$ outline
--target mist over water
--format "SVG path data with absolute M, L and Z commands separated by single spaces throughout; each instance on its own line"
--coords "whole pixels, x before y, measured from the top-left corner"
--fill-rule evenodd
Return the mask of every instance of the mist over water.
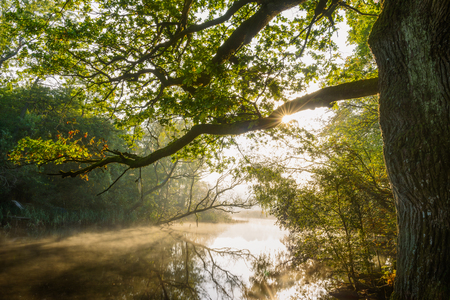
M 243 292 L 252 286 L 256 286 L 254 261 L 262 256 L 273 259 L 281 254 L 286 249 L 280 241 L 286 234 L 275 226 L 273 219 L 250 219 L 250 221 L 230 224 L 213 224 L 199 223 L 198 227 L 194 224 L 187 223 L 166 227 L 140 227 L 115 231 L 92 233 L 80 233 L 65 237 L 59 236 L 32 241 L 4 242 L 0 245 L 0 299 L 7 299 L 254 299 L 255 293 Z M 272 289 L 266 293 L 265 299 L 285 299 L 294 294 L 293 288 L 304 276 L 290 274 L 284 281 L 284 286 L 274 284 Z M 325 291 L 318 286 L 310 295 L 312 299 Z

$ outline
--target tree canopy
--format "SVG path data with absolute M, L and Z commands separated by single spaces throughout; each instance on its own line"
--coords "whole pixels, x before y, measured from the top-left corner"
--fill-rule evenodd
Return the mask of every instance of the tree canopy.
M 376 71 L 365 41 L 380 6 L 372 1 L 353 1 L 346 3 L 335 1 L 298 1 L 289 1 L 163 1 L 56 1 L 51 9 L 44 6 L 42 14 L 30 14 L 33 2 L 12 1 L 4 12 L 6 24 L 21 24 L 18 38 L 31 40 L 17 51 L 17 60 L 25 54 L 22 76 L 56 77 L 74 88 L 73 97 L 87 96 L 86 107 L 113 118 L 119 128 L 132 131 L 136 138 L 142 137 L 142 123 L 160 124 L 173 134 L 161 147 L 143 157 L 124 152 L 99 159 L 81 170 L 61 172 L 62 176 L 76 176 L 111 163 L 120 163 L 135 168 L 149 165 L 164 157 L 174 155 L 188 156 L 205 155 L 230 142 L 225 136 L 272 128 L 280 124 L 282 116 L 302 110 L 331 105 L 334 101 L 371 95 L 377 93 Z M 344 21 L 344 16 L 351 21 L 350 41 L 359 45 L 347 66 L 340 66 L 338 49 L 332 38 L 338 30 L 338 25 Z M 332 84 L 348 81 L 354 81 L 326 88 L 310 95 L 295 97 L 313 81 L 330 69 L 337 75 L 327 80 Z M 10 49 L 14 48 L 13 40 L 3 42 Z M 35 25 L 41 17 L 47 21 L 40 25 Z M 184 122 L 183 129 L 177 128 L 180 119 Z

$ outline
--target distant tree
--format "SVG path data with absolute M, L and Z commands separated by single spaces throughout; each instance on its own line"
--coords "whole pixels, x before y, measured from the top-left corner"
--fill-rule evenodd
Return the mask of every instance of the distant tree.
M 117 165 L 110 168 L 100 176 L 97 172 L 90 174 L 90 181 L 80 179 L 70 182 L 62 179 L 58 176 L 48 177 L 48 173 L 57 173 L 60 169 L 80 167 L 79 163 L 73 162 L 65 166 L 51 164 L 35 166 L 27 163 L 27 159 L 20 153 L 14 154 L 13 150 L 17 148 L 19 142 L 24 139 L 30 139 L 42 144 L 53 145 L 59 142 L 62 148 L 70 136 L 79 140 L 80 144 L 89 144 L 91 139 L 103 141 L 107 139 L 111 146 L 119 149 L 125 145 L 124 141 L 119 137 L 120 131 L 116 130 L 111 122 L 102 117 L 94 116 L 83 110 L 83 102 L 76 98 L 71 98 L 70 89 L 52 89 L 36 83 L 28 88 L 18 88 L 14 89 L 4 88 L 0 89 L 0 175 L 2 187 L 1 191 L 2 201 L 15 200 L 25 203 L 31 202 L 48 207 L 65 207 L 69 209 L 77 209 L 91 207 L 103 200 L 94 198 L 96 194 L 111 183 L 111 177 L 115 178 L 123 167 Z M 114 199 L 108 196 L 110 204 L 126 201 L 123 197 L 115 195 Z M 24 164 L 20 167 L 13 165 L 9 159 L 13 155 L 17 155 L 17 160 Z M 45 151 L 52 152 L 48 149 L 44 149 L 41 154 L 45 156 Z M 96 153 L 96 143 L 91 150 Z M 44 161 L 51 162 L 56 160 Z

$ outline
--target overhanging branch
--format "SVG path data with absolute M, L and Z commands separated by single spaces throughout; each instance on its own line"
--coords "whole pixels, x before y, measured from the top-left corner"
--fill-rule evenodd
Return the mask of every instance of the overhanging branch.
M 374 95 L 378 93 L 378 78 L 369 79 L 346 83 L 331 87 L 324 88 L 316 92 L 297 98 L 282 105 L 275 110 L 267 117 L 254 120 L 249 120 L 233 123 L 235 124 L 201 124 L 195 125 L 183 136 L 164 147 L 144 157 L 132 157 L 121 155 L 106 158 L 87 167 L 78 170 L 65 172 L 60 170 L 61 177 L 74 177 L 88 172 L 111 163 L 119 163 L 127 165 L 132 168 L 148 166 L 161 159 L 167 157 L 176 153 L 190 143 L 199 136 L 204 134 L 215 135 L 237 135 L 249 132 L 274 128 L 281 124 L 283 116 L 295 113 L 300 111 L 322 107 L 329 107 L 336 101 L 364 97 Z

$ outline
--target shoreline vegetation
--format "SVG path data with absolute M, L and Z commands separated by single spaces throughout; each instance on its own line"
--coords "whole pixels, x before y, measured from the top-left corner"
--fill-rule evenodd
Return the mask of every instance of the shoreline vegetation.
M 170 225 L 178 223 L 197 223 L 197 217 L 199 223 L 239 223 L 248 222 L 243 218 L 255 218 L 264 214 L 254 211 L 229 214 L 219 211 L 208 211 L 197 215 L 193 215 L 179 221 L 166 224 L 156 225 L 149 221 L 141 220 L 133 213 L 128 215 L 122 210 L 69 210 L 59 207 L 45 207 L 29 204 L 24 205 L 18 204 L 22 206 L 20 211 L 8 209 L 4 207 L 0 207 L 0 219 L 1 223 L 0 232 L 1 240 L 23 238 L 39 238 L 59 232 L 65 234 L 75 234 L 80 231 L 105 231 L 136 227 L 137 226 L 161 226 Z M 233 217 L 239 217 L 235 220 Z
M 99 210 L 93 209 L 68 210 L 62 207 L 37 205 L 32 203 L 22 204 L 16 201 L 10 201 L 9 205 L 0 207 L 0 218 L 2 235 L 8 235 L 21 232 L 29 236 L 50 230 L 66 229 L 95 228 L 108 228 L 112 229 L 139 226 L 150 226 L 155 225 L 150 221 L 140 220 L 138 216 L 134 213 L 126 214 L 125 210 L 121 209 L 114 210 L 108 209 Z M 196 222 L 198 217 L 198 222 L 205 223 L 233 223 L 248 222 L 244 219 L 252 218 L 259 219 L 271 219 L 276 220 L 276 218 L 263 210 L 257 209 L 250 209 L 248 210 L 241 210 L 233 213 L 211 210 L 184 218 L 181 221 L 168 223 L 169 224 L 188 222 Z

